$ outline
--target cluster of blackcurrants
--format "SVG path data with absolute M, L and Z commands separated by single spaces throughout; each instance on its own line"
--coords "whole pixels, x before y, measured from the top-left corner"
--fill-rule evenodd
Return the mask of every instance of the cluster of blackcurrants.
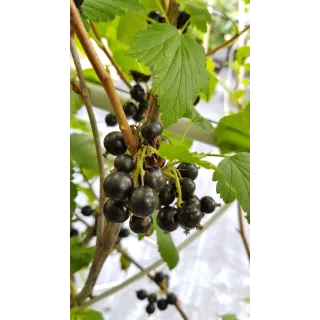
M 95 210 L 90 206 L 84 206 L 81 210 L 82 215 L 87 216 L 89 216 L 93 214 Z M 77 229 L 76 229 L 72 226 L 71 225 L 70 233 L 70 237 L 77 236 L 78 236 L 79 233 Z

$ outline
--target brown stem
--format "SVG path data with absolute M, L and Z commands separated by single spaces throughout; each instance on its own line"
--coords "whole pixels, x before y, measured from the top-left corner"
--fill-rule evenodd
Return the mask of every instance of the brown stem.
M 233 37 L 219 45 L 213 49 L 208 51 L 205 55 L 205 56 L 209 56 L 212 55 L 218 51 L 222 48 L 230 44 L 231 43 L 240 36 L 248 30 L 250 29 L 250 25 L 247 25 L 242 31 L 235 35 Z
M 179 8 L 179 4 L 177 3 L 173 0 L 171 0 L 169 4 L 168 9 L 167 15 L 171 25 L 176 26 L 177 26 L 177 21 Z
M 110 61 L 117 71 L 118 74 L 123 81 L 128 87 L 130 89 L 132 86 L 129 81 L 126 77 L 111 54 L 103 43 L 101 38 L 96 28 L 95 24 L 91 21 L 90 20 L 90 25 L 95 36 L 97 38 L 95 39 L 97 44 L 102 50 L 106 55 Z
M 249 244 L 248 244 L 244 230 L 243 219 L 242 214 L 242 210 L 239 202 L 237 202 L 238 210 L 238 217 L 240 230 L 240 234 L 242 239 L 248 256 L 249 262 L 250 264 L 250 251 Z
M 144 271 L 144 269 L 140 264 L 118 245 L 114 248 L 120 253 L 127 259 L 136 266 L 142 271 Z M 175 306 L 181 315 L 184 320 L 189 320 L 188 316 L 185 313 L 182 309 L 179 301 L 178 300 Z M 148 278 L 152 280 L 161 290 L 165 290 L 167 288 L 163 288 L 162 285 L 156 282 L 153 276 L 151 276 L 148 272 L 147 274 Z
M 75 5 L 73 0 L 70 0 L 70 23 L 76 34 L 89 60 L 108 96 L 114 112 L 119 124 L 119 127 L 121 131 L 126 144 L 131 152 L 135 150 L 137 142 L 133 135 L 127 119 L 124 112 L 120 101 L 115 89 L 110 75 L 101 62 L 92 44 L 84 26 L 80 16 L 78 10 Z

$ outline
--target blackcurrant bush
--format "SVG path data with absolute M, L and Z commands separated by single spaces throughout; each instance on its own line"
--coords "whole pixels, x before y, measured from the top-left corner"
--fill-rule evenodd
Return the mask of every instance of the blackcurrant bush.
M 146 308 L 146 312 L 149 314 L 153 314 L 155 312 L 155 308 L 154 304 L 150 303 L 151 304 L 148 304 Z
M 166 184 L 166 179 L 162 172 L 159 168 L 155 167 L 150 168 L 146 169 L 144 177 L 144 184 L 152 188 L 158 193 L 163 189 Z
M 163 206 L 165 206 L 169 205 L 173 202 L 176 197 L 176 193 L 174 189 L 171 185 L 165 185 L 159 194 L 159 204 Z
M 141 127 L 141 133 L 144 138 L 149 141 L 153 141 L 154 138 L 161 135 L 163 130 L 162 124 L 159 121 L 155 120 L 149 120 L 145 122 L 144 122 L 142 126 Z
M 137 84 L 133 86 L 130 91 L 130 94 L 133 99 L 139 102 L 143 100 L 144 100 L 145 95 L 145 91 L 144 91 L 143 87 L 138 84 Z
M 171 143 L 170 139 L 164 136 L 161 137 L 161 142 L 165 142 L 171 144 Z
M 184 11 L 181 11 L 178 16 L 177 23 L 177 28 L 180 29 L 186 24 L 190 17 L 190 15 Z
M 105 179 L 103 185 L 104 191 L 106 196 L 115 201 L 123 202 L 124 200 L 128 198 L 133 190 L 134 185 L 131 176 L 127 173 L 119 171 L 109 174 Z
M 176 208 L 170 207 L 164 207 L 158 212 L 157 219 L 157 223 L 160 228 L 164 231 L 169 232 L 171 232 L 177 229 L 179 225 L 177 221 L 177 215 L 178 211 Z
M 187 201 L 183 204 L 186 205 L 193 205 L 199 209 L 201 209 L 201 203 L 198 197 L 194 195 L 193 196 L 186 200 Z
M 137 297 L 139 300 L 143 300 L 147 298 L 148 295 L 147 294 L 146 290 L 142 289 L 138 290 L 136 293 Z
M 117 123 L 117 119 L 114 114 L 110 113 L 108 114 L 107 114 L 105 118 L 105 123 L 106 121 L 107 126 L 115 126 Z
M 196 207 L 192 205 L 184 205 L 179 209 L 178 214 L 178 219 L 180 226 L 186 229 L 191 229 L 196 227 L 200 222 L 202 218 L 202 214 L 199 208 Z
M 80 8 L 84 0 L 74 0 L 74 2 L 77 8 L 80 10 Z
M 113 155 L 117 156 L 126 152 L 127 151 L 127 147 L 120 131 L 114 131 L 107 134 L 104 139 L 104 146 L 107 152 Z
M 141 81 L 142 82 L 148 82 L 151 77 L 151 75 L 146 75 L 138 71 L 134 70 L 130 70 L 130 74 L 131 74 L 135 82 L 137 82 L 137 83 Z
M 85 216 L 89 216 L 93 214 L 92 213 L 94 212 L 94 209 L 90 206 L 85 206 L 81 209 L 81 213 Z
M 148 107 L 148 101 L 146 100 L 142 100 L 139 104 L 139 111 L 142 112 L 146 111 Z
M 129 209 L 135 216 L 142 217 L 148 216 L 152 214 L 157 208 L 159 204 L 159 199 L 157 194 L 155 190 L 150 187 L 146 186 L 141 186 L 134 189 L 130 197 L 129 198 L 128 205 Z
M 150 216 L 143 218 L 137 217 L 132 215 L 129 221 L 129 226 L 132 231 L 137 234 L 141 234 L 145 233 L 151 229 L 153 222 L 152 216 Z
M 105 218 L 109 221 L 113 223 L 122 223 L 126 221 L 129 217 L 129 212 L 126 206 L 121 202 L 116 202 L 110 199 L 108 199 L 105 203 L 103 207 L 103 211 Z
M 129 173 L 133 171 L 135 169 L 136 165 L 133 159 L 133 157 L 127 154 L 124 154 L 117 156 L 114 161 L 114 165 L 117 170 Z
M 177 297 L 176 294 L 172 293 L 168 293 L 167 296 L 167 300 L 168 304 L 175 305 L 177 301 Z
M 163 310 L 167 309 L 168 303 L 169 302 L 165 299 L 161 299 L 157 301 L 157 305 L 159 310 Z
M 180 182 L 182 197 L 183 200 L 186 200 L 190 198 L 193 194 L 195 190 L 196 186 L 193 180 L 189 178 L 183 178 Z
M 198 174 L 198 169 L 196 165 L 192 163 L 185 163 L 183 162 L 179 164 L 177 168 L 180 172 L 180 173 L 183 178 L 186 177 L 191 179 L 194 180 L 197 178 Z
M 142 121 L 145 117 L 145 113 L 140 111 L 139 109 L 135 116 L 133 116 L 133 120 L 136 122 L 138 122 Z
M 78 236 L 78 231 L 77 230 L 72 228 L 70 231 L 70 237 L 77 236 Z
M 155 303 L 157 301 L 157 297 L 156 293 L 152 293 L 148 295 L 148 299 L 149 303 Z
M 194 106 L 196 106 L 199 102 L 200 100 L 200 96 L 197 96 L 196 100 L 194 102 Z
M 201 211 L 203 211 L 205 213 L 212 213 L 218 205 L 216 203 L 213 198 L 209 196 L 204 196 L 206 197 L 201 198 Z
M 136 105 L 132 102 L 127 102 L 129 103 L 126 103 L 123 107 L 125 114 L 127 117 L 131 117 L 135 116 L 136 112 L 137 114 L 137 109 Z
M 160 13 L 156 11 L 153 11 L 149 13 L 148 16 L 150 18 L 160 23 L 163 23 L 164 22 L 164 18 Z M 152 22 L 148 21 L 147 21 L 149 25 Z
M 156 283 L 160 284 L 163 280 L 165 278 L 165 274 L 164 273 L 160 271 L 161 272 L 156 272 L 154 279 Z
M 120 231 L 118 236 L 121 238 L 125 238 L 129 236 L 130 235 L 130 231 L 128 229 L 124 228 L 123 227 Z

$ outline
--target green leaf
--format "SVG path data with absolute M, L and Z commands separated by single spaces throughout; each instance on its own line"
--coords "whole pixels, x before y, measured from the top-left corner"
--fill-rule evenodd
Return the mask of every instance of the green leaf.
M 145 10 L 143 6 L 139 3 L 139 0 L 116 0 L 118 1 L 110 0 L 85 0 L 82 6 L 83 11 L 83 15 L 88 19 L 95 22 L 105 22 L 113 20 L 117 16 L 123 15 L 127 12 L 137 12 Z
M 71 155 L 73 159 L 77 164 L 80 168 L 84 168 L 89 169 L 95 172 L 98 172 L 98 168 L 96 152 L 94 144 L 94 141 L 92 136 L 85 134 L 70 134 L 70 149 Z
M 193 141 L 189 139 L 185 138 L 181 142 L 182 137 L 172 133 L 165 130 L 163 132 L 163 136 L 167 137 L 171 142 L 174 145 L 179 144 L 183 144 L 188 149 L 192 147 Z
M 84 76 L 86 81 L 93 83 L 95 83 L 101 85 L 101 83 L 99 79 L 94 70 L 95 69 L 90 68 L 88 69 L 84 69 L 83 72 Z
M 77 197 L 78 192 L 76 184 L 72 183 L 74 170 L 71 162 L 70 167 L 70 226 L 71 224 L 72 217 L 76 208 L 75 198 Z
M 250 46 L 244 45 L 246 46 L 243 46 L 237 49 L 236 56 L 236 60 L 237 60 L 241 63 L 243 63 L 244 59 L 245 59 L 250 56 Z
M 88 21 L 84 15 L 83 14 L 82 12 L 80 15 L 85 28 L 88 33 L 90 30 L 90 25 Z
M 250 106 L 247 106 L 242 112 L 221 118 L 218 125 L 215 130 L 216 140 L 216 144 L 220 149 L 222 153 L 230 152 L 233 151 L 238 152 L 245 151 L 250 152 Z
M 140 2 L 144 7 L 150 11 L 157 10 L 159 11 L 160 9 L 159 5 L 157 1 L 158 0 L 140 0 Z
M 250 0 L 243 0 L 245 4 L 250 4 Z
M 82 309 L 72 308 L 70 312 L 70 320 L 104 320 L 102 313 L 93 310 L 87 309 Z
M 93 259 L 95 247 L 91 247 L 87 248 L 83 247 L 79 241 L 78 237 L 74 237 L 70 238 L 70 273 L 74 273 L 84 268 L 88 267 L 92 260 Z
M 201 89 L 207 86 L 208 79 L 207 72 L 205 68 L 205 57 L 203 47 L 192 38 L 187 35 L 181 35 L 176 28 L 170 25 L 162 24 L 153 24 L 146 29 L 138 31 L 129 52 L 134 58 L 148 66 L 152 66 L 154 69 L 152 92 L 158 96 L 158 102 L 160 107 L 161 117 L 165 128 L 176 122 L 180 118 L 184 116 L 188 111 L 194 108 L 193 104 Z
M 93 205 L 91 204 L 96 200 L 96 196 L 93 193 L 91 189 L 92 188 L 84 188 L 80 186 L 78 186 L 78 191 L 81 192 L 82 192 L 87 196 L 89 204 Z
M 214 63 L 212 59 L 208 58 L 206 60 L 206 67 L 208 74 L 208 84 L 204 89 L 203 87 L 203 92 L 200 92 L 200 97 L 207 102 L 209 102 L 212 96 L 215 91 L 218 81 L 215 75 L 214 74 Z
M 92 135 L 92 132 L 91 127 L 89 122 L 75 117 L 73 117 L 70 121 L 70 128 L 82 131 L 87 133 L 91 135 Z
M 248 214 L 247 218 L 250 222 L 250 157 L 250 153 L 242 152 L 221 161 L 217 167 L 221 170 L 216 170 L 213 175 L 213 181 L 217 181 L 216 191 L 221 197 L 225 203 L 229 203 L 233 201 L 237 198 L 243 210 Z
M 227 315 L 223 315 L 221 316 L 222 320 L 237 320 L 239 319 L 235 316 L 237 315 L 231 314 L 225 314 Z
M 250 303 L 250 297 L 246 298 L 243 298 L 242 300 L 247 303 Z
M 131 264 L 131 261 L 128 259 L 123 255 L 121 255 L 120 258 L 120 266 L 121 270 L 123 270 L 127 271 Z
M 163 259 L 167 264 L 170 270 L 174 269 L 178 263 L 179 261 L 179 254 L 173 242 L 170 234 L 164 234 L 164 233 L 159 227 L 155 221 L 154 226 L 156 231 L 157 237 L 158 250 L 160 254 Z
M 83 104 L 83 102 L 81 96 L 77 94 L 70 88 L 70 117 L 72 118 L 73 115 L 80 109 Z

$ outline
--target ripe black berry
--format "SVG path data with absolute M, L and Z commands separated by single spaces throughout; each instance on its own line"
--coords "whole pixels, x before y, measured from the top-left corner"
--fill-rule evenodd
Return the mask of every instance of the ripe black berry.
M 94 212 L 94 209 L 90 206 L 85 206 L 81 209 L 81 213 L 85 216 L 89 216 L 93 214 L 92 213 Z
M 193 194 L 195 190 L 196 186 L 193 180 L 189 178 L 183 178 L 180 182 L 182 195 L 182 199 L 185 200 L 189 199 Z
M 194 106 L 196 106 L 199 102 L 200 100 L 200 96 L 197 96 L 196 100 L 194 102 Z
M 170 304 L 175 305 L 177 301 L 177 297 L 176 294 L 172 293 L 168 293 L 167 296 L 167 300 L 168 304 Z
M 150 216 L 143 218 L 138 217 L 134 216 L 131 216 L 129 223 L 129 226 L 132 231 L 137 234 L 142 234 L 147 232 L 148 231 L 149 231 L 152 226 L 153 222 L 152 216 Z
M 139 102 L 143 100 L 144 100 L 145 95 L 145 91 L 144 91 L 143 87 L 138 84 L 137 84 L 133 86 L 130 91 L 130 94 L 133 99 Z
M 145 117 L 145 113 L 140 111 L 139 109 L 135 116 L 133 116 L 133 120 L 137 122 L 138 122 L 142 121 Z
M 142 112 L 146 111 L 146 110 L 148 107 L 148 101 L 146 100 L 142 100 L 139 104 L 139 111 Z
M 142 289 L 138 290 L 136 293 L 137 297 L 139 300 L 143 300 L 147 298 L 147 294 L 146 290 Z
M 128 229 L 124 228 L 123 227 L 120 231 L 118 236 L 121 238 L 125 238 L 129 236 L 130 235 L 130 231 Z
M 70 237 L 77 236 L 78 236 L 78 231 L 77 230 L 72 228 L 70 231 Z
M 183 178 L 186 177 L 191 179 L 194 180 L 197 178 L 198 174 L 198 169 L 195 164 L 191 163 L 185 163 L 183 162 L 179 164 L 177 168 L 180 172 L 180 173 Z
M 179 209 L 178 214 L 178 218 L 180 226 L 186 229 L 191 229 L 196 227 L 200 222 L 202 218 L 202 214 L 200 210 L 196 207 L 192 205 L 184 205 Z
M 117 119 L 114 114 L 110 113 L 108 114 L 107 114 L 105 118 L 105 123 L 106 121 L 107 126 L 115 126 L 117 123 Z
M 144 180 L 144 184 L 152 188 L 158 193 L 161 191 L 166 184 L 166 179 L 162 172 L 159 168 L 155 167 L 151 167 L 153 168 L 149 168 L 145 171 Z
M 213 198 L 209 196 L 204 196 L 206 197 L 201 198 L 201 211 L 203 211 L 205 213 L 212 213 L 218 205 L 216 203 Z
M 120 131 L 114 131 L 107 134 L 104 139 L 104 146 L 107 152 L 113 155 L 117 156 L 126 152 L 127 148 L 127 147 Z
M 161 137 L 161 142 L 165 142 L 171 144 L 171 143 L 170 139 L 164 136 Z
M 144 138 L 149 141 L 153 141 L 154 138 L 161 135 L 163 130 L 162 124 L 159 121 L 155 120 L 149 120 L 145 122 L 144 122 L 142 126 L 141 127 L 141 133 Z
M 177 215 L 178 211 L 176 208 L 170 207 L 165 207 L 160 210 L 157 216 L 157 223 L 160 228 L 164 231 L 169 232 L 171 232 L 177 229 L 179 225 L 177 221 Z
M 119 171 L 118 171 L 108 175 L 105 179 L 103 185 L 104 191 L 107 197 L 111 198 L 112 200 L 122 202 L 126 200 L 130 195 L 133 190 L 134 185 L 131 176 L 127 173 Z
M 137 114 L 137 109 L 136 105 L 132 102 L 127 102 L 129 103 L 126 103 L 123 107 L 125 114 L 127 117 L 131 117 L 135 116 L 136 112 Z
M 161 299 L 157 301 L 157 305 L 159 310 L 164 310 L 166 309 L 168 305 L 168 301 L 165 299 Z
M 151 303 L 155 303 L 157 301 L 157 297 L 156 293 L 152 293 L 148 295 L 148 301 Z
M 154 304 L 150 303 L 151 304 L 148 304 L 146 308 L 146 312 L 149 314 L 153 314 L 155 312 L 155 308 Z
M 177 28 L 180 29 L 184 26 L 189 19 L 190 17 L 190 15 L 184 11 L 181 11 L 178 16 L 177 23 Z
M 148 16 L 150 18 L 160 23 L 163 23 L 164 22 L 164 18 L 160 13 L 156 11 L 153 11 L 149 13 Z M 149 25 L 152 22 L 148 21 L 147 21 Z
M 134 70 L 130 70 L 130 74 L 131 74 L 135 82 L 137 82 L 137 83 L 141 81 L 142 82 L 148 82 L 151 77 L 151 75 L 146 75 L 138 71 Z
M 146 186 L 141 186 L 134 189 L 130 197 L 129 198 L 128 205 L 129 209 L 135 216 L 142 217 L 148 216 L 152 214 L 157 208 L 159 204 L 159 199 L 157 194 L 155 190 L 150 187 Z
M 114 165 L 117 170 L 129 173 L 133 171 L 134 170 L 136 166 L 132 156 L 126 154 L 122 154 L 122 155 L 117 156 L 114 161 Z
M 201 203 L 198 197 L 194 195 L 195 196 L 193 196 L 186 200 L 185 204 L 183 205 L 193 205 L 199 209 L 201 208 Z
M 80 8 L 84 0 L 74 0 L 74 2 L 77 8 L 80 10 Z
M 159 201 L 160 205 L 164 206 L 169 205 L 173 202 L 176 196 L 176 193 L 174 189 L 171 185 L 165 185 L 159 194 Z
M 103 208 L 103 213 L 107 220 L 113 223 L 122 223 L 126 221 L 129 217 L 129 213 L 127 207 L 121 202 L 116 202 L 110 199 L 108 199 L 104 205 Z
M 165 274 L 164 273 L 160 271 L 161 272 L 156 272 L 154 279 L 156 283 L 160 284 L 165 277 Z

